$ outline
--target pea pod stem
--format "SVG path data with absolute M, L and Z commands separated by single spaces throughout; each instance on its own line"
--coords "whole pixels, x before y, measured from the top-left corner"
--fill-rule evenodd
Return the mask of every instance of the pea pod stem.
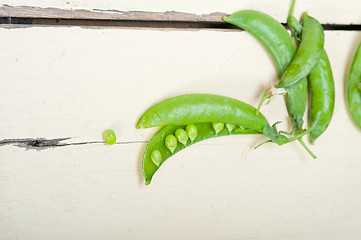
M 304 148 L 312 157 L 314 159 L 318 158 L 317 157 L 309 148 L 304 142 L 302 138 L 299 138 L 298 141 Z
M 272 97 L 266 92 L 265 91 L 257 107 L 257 114 L 259 113 L 260 109 L 265 101 L 268 99 L 269 99 Z
M 295 39 L 300 40 L 301 38 L 302 31 L 302 27 L 294 16 L 293 16 L 296 0 L 292 0 L 292 2 L 289 14 L 287 20 L 287 25 L 290 26 L 292 35 L 293 35 Z
M 310 128 L 306 130 L 300 131 L 294 137 L 288 138 L 287 139 L 287 143 L 291 142 L 296 140 L 300 142 L 301 144 L 305 149 L 313 158 L 317 158 L 309 149 L 304 142 L 303 143 L 302 137 L 309 133 L 313 128 L 313 127 Z M 266 140 L 266 141 L 256 146 L 255 149 L 264 144 L 265 143 L 274 142 L 271 140 Z

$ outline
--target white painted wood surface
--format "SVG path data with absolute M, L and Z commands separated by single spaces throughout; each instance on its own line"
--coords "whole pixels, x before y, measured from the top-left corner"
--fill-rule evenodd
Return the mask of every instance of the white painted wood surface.
M 275 1 L 263 0 L 244 0 L 238 1 L 234 0 L 218 1 L 214 0 L 210 1 L 204 0 L 195 1 L 191 0 L 172 0 L 170 1 L 158 0 L 149 1 L 145 0 L 124 0 L 120 1 L 116 0 L 105 0 L 101 1 L 95 0 L 54 0 L 0 0 L 0 13 L 5 16 L 6 15 L 14 17 L 24 17 L 31 14 L 31 18 L 36 11 L 39 17 L 49 15 L 49 11 L 55 18 L 57 14 L 66 18 L 80 18 L 85 16 L 89 18 L 102 18 L 98 13 L 104 14 L 104 18 L 114 19 L 137 18 L 152 19 L 152 16 L 164 20 L 163 16 L 151 14 L 154 13 L 163 13 L 169 20 L 190 20 L 195 21 L 200 20 L 217 21 L 221 21 L 221 16 L 225 14 L 231 14 L 237 11 L 247 9 L 253 9 L 265 12 L 282 22 L 286 22 L 291 0 L 279 0 Z M 298 0 L 295 12 L 295 16 L 301 16 L 302 12 L 306 11 L 311 15 L 317 18 L 321 23 L 328 24 L 361 24 L 361 1 L 357 0 Z M 150 12 L 148 17 L 136 14 L 134 11 Z M 82 12 L 65 12 L 62 10 L 81 10 Z M 7 6 L 16 7 L 17 9 L 6 8 Z M 193 14 L 196 16 L 191 16 L 187 14 Z
M 353 124 L 345 108 L 344 86 L 350 62 L 361 37 L 361 32 L 343 31 L 326 31 L 326 47 L 334 72 L 337 98 L 334 117 L 329 128 L 312 148 L 319 158 L 312 160 L 296 142 L 281 147 L 270 144 L 249 152 L 250 148 L 265 139 L 259 136 L 236 136 L 213 139 L 197 144 L 169 159 L 156 174 L 151 185 L 145 188 L 141 172 L 141 157 L 147 141 L 157 129 L 136 130 L 135 125 L 138 117 L 152 104 L 172 96 L 187 93 L 213 93 L 238 98 L 253 105 L 257 104 L 262 91 L 277 75 L 274 65 L 264 48 L 249 33 L 236 31 L 196 31 L 115 29 L 55 28 L 32 27 L 13 29 L 1 28 L 0 63 L 1 69 L 0 92 L 0 140 L 22 138 L 72 138 L 65 143 L 93 141 L 100 142 L 102 133 L 106 128 L 114 128 L 118 138 L 118 144 L 109 146 L 99 143 L 49 148 L 40 151 L 30 150 L 11 145 L 0 146 L 0 239 L 169 239 L 206 239 L 316 240 L 361 239 L 361 165 L 360 132 Z M 262 109 L 271 123 L 283 119 L 282 129 L 288 127 L 286 110 L 282 98 L 278 98 Z

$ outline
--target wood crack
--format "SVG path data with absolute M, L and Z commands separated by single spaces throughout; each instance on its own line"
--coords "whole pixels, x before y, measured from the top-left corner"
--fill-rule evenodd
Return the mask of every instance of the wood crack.
M 81 145 L 100 144 L 106 144 L 102 141 L 91 141 L 81 142 L 65 143 L 64 141 L 71 139 L 72 138 L 69 137 L 65 138 L 56 138 L 52 139 L 38 138 L 34 138 L 12 139 L 8 139 L 0 140 L 0 146 L 11 145 L 27 149 L 31 149 L 40 150 L 49 149 L 58 147 L 73 146 Z M 116 142 L 115 144 L 133 144 L 146 143 L 149 141 L 124 141 L 120 142 Z

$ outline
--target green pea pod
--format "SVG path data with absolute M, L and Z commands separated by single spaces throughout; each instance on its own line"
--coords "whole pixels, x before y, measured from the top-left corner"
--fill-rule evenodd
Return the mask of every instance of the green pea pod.
M 335 90 L 333 78 L 332 71 L 327 55 L 325 51 L 323 51 L 319 62 L 310 74 L 309 77 L 311 93 L 310 125 L 314 127 L 310 134 L 310 140 L 312 144 L 326 129 L 329 125 L 333 114 L 335 102 Z
M 145 179 L 146 185 L 149 185 L 151 181 L 153 176 L 159 168 L 168 158 L 172 156 L 176 153 L 195 143 L 208 139 L 216 137 L 223 136 L 238 134 L 262 134 L 259 132 L 251 129 L 247 129 L 236 127 L 230 132 L 226 129 L 221 130 L 216 134 L 211 122 L 208 123 L 197 123 L 193 125 L 197 130 L 197 135 L 192 141 L 188 141 L 185 145 L 178 142 L 178 144 L 173 153 L 168 149 L 165 143 L 167 136 L 175 134 L 176 131 L 180 129 L 184 130 L 187 127 L 184 125 L 167 125 L 160 129 L 153 137 L 148 143 L 143 156 L 143 174 Z M 152 152 L 156 152 L 159 157 L 156 162 L 152 158 Z
M 361 127 L 361 74 L 361 42 L 356 52 L 352 62 L 347 82 L 347 99 L 348 109 L 350 113 L 353 120 L 360 129 Z
M 311 92 L 310 99 L 311 106 L 309 114 L 310 122 L 310 126 L 314 126 L 310 134 L 310 138 L 311 144 L 325 131 L 329 124 L 333 115 L 335 98 L 335 90 L 333 76 L 331 66 L 329 62 L 328 57 L 325 51 L 326 50 L 322 50 L 320 59 L 316 65 L 311 72 L 308 78 Z M 292 16 L 295 0 L 294 0 L 292 4 L 291 12 L 288 20 L 288 24 L 296 37 L 298 36 L 302 38 L 302 27 L 300 23 Z
M 270 16 L 264 13 L 258 11 L 252 10 L 244 10 L 235 13 L 229 16 L 223 18 L 224 21 L 239 27 L 250 33 L 254 36 L 261 42 L 271 55 L 276 64 L 278 71 L 282 74 L 287 68 L 294 57 L 298 47 L 283 25 L 276 20 Z
M 294 57 L 297 50 L 297 45 L 287 31 L 285 27 L 272 17 L 262 12 L 251 10 L 244 10 L 223 18 L 227 22 L 237 26 L 249 32 L 257 38 L 265 47 L 269 52 L 274 60 L 280 74 L 284 73 Z M 307 103 L 307 79 L 305 78 L 297 84 L 288 88 L 288 92 L 285 97 L 288 112 L 291 118 L 295 130 L 296 129 L 302 129 L 303 121 L 303 115 L 304 115 Z M 270 98 L 269 97 L 266 93 L 266 98 Z
M 285 28 L 285 27 L 272 17 L 264 13 L 253 10 L 244 10 L 223 18 L 227 22 L 243 29 L 255 36 L 265 47 L 269 52 L 275 62 L 279 72 L 281 75 L 285 71 L 295 56 L 297 49 L 297 45 Z M 292 122 L 293 128 L 297 133 L 302 130 L 303 118 L 307 103 L 308 88 L 307 85 L 307 78 L 305 78 L 288 88 L 288 92 L 285 97 L 288 112 Z M 315 157 L 313 153 L 306 146 L 300 138 L 300 142 L 313 157 Z M 259 108 L 264 100 L 270 97 L 266 92 L 259 106 Z
M 185 95 L 182 95 L 168 99 L 153 106 L 144 113 L 139 120 L 136 126 L 138 129 L 142 127 L 147 128 L 168 125 L 185 125 L 194 123 L 213 122 L 222 122 L 226 124 L 232 124 L 259 132 L 270 139 L 273 142 L 279 145 L 282 145 L 292 141 L 297 140 L 310 131 L 311 129 L 307 130 L 292 138 L 288 138 L 277 132 L 275 125 L 272 128 L 262 113 L 258 113 L 256 108 L 239 100 L 223 96 L 208 94 L 189 94 Z
M 184 125 L 192 123 L 209 122 L 229 123 L 241 126 L 261 132 L 263 132 L 264 128 L 269 125 L 265 117 L 261 114 L 256 115 L 256 109 L 250 105 L 236 99 L 217 95 L 207 94 L 188 94 L 170 98 L 153 106 L 142 115 L 137 124 L 138 129 L 142 127 L 145 128 L 169 125 Z
M 276 86 L 278 88 L 288 88 L 303 79 L 307 77 L 318 62 L 321 56 L 322 51 L 324 46 L 324 34 L 322 25 L 315 19 L 311 17 L 305 12 L 302 17 L 303 25 L 302 39 L 296 54 L 294 58 L 286 70 L 283 74 L 279 82 Z

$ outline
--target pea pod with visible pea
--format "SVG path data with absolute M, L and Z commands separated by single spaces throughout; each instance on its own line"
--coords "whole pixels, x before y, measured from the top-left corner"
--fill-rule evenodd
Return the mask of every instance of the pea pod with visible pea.
M 224 129 L 217 133 L 213 127 L 211 122 L 206 123 L 198 123 L 186 125 L 167 125 L 161 128 L 152 138 L 147 145 L 143 157 L 143 173 L 145 180 L 146 185 L 149 185 L 154 175 L 159 168 L 167 159 L 175 154 L 180 151 L 191 145 L 204 140 L 216 137 L 239 134 L 261 134 L 260 132 L 250 129 L 236 127 L 231 131 Z M 184 131 L 185 129 L 189 139 L 185 144 L 178 141 L 173 151 L 169 150 L 168 146 L 169 144 L 167 137 L 170 135 L 176 135 L 176 131 Z
M 168 99 L 153 106 L 144 113 L 138 121 L 137 128 L 145 127 L 144 128 L 161 126 L 165 126 L 156 133 L 147 145 L 143 158 L 143 171 L 147 186 L 149 184 L 154 174 L 166 159 L 188 146 L 199 141 L 214 137 L 235 134 L 262 134 L 270 139 L 269 141 L 282 145 L 300 138 L 310 131 L 305 131 L 294 137 L 288 138 L 277 132 L 275 125 L 271 127 L 266 119 L 261 113 L 257 114 L 257 110 L 253 107 L 241 101 L 231 98 L 217 95 L 205 94 L 189 94 L 175 97 Z M 183 132 L 184 129 L 190 140 L 189 142 L 186 136 L 181 137 L 187 139 L 186 144 L 181 143 L 174 135 L 178 132 Z M 224 124 L 229 127 L 224 128 Z

